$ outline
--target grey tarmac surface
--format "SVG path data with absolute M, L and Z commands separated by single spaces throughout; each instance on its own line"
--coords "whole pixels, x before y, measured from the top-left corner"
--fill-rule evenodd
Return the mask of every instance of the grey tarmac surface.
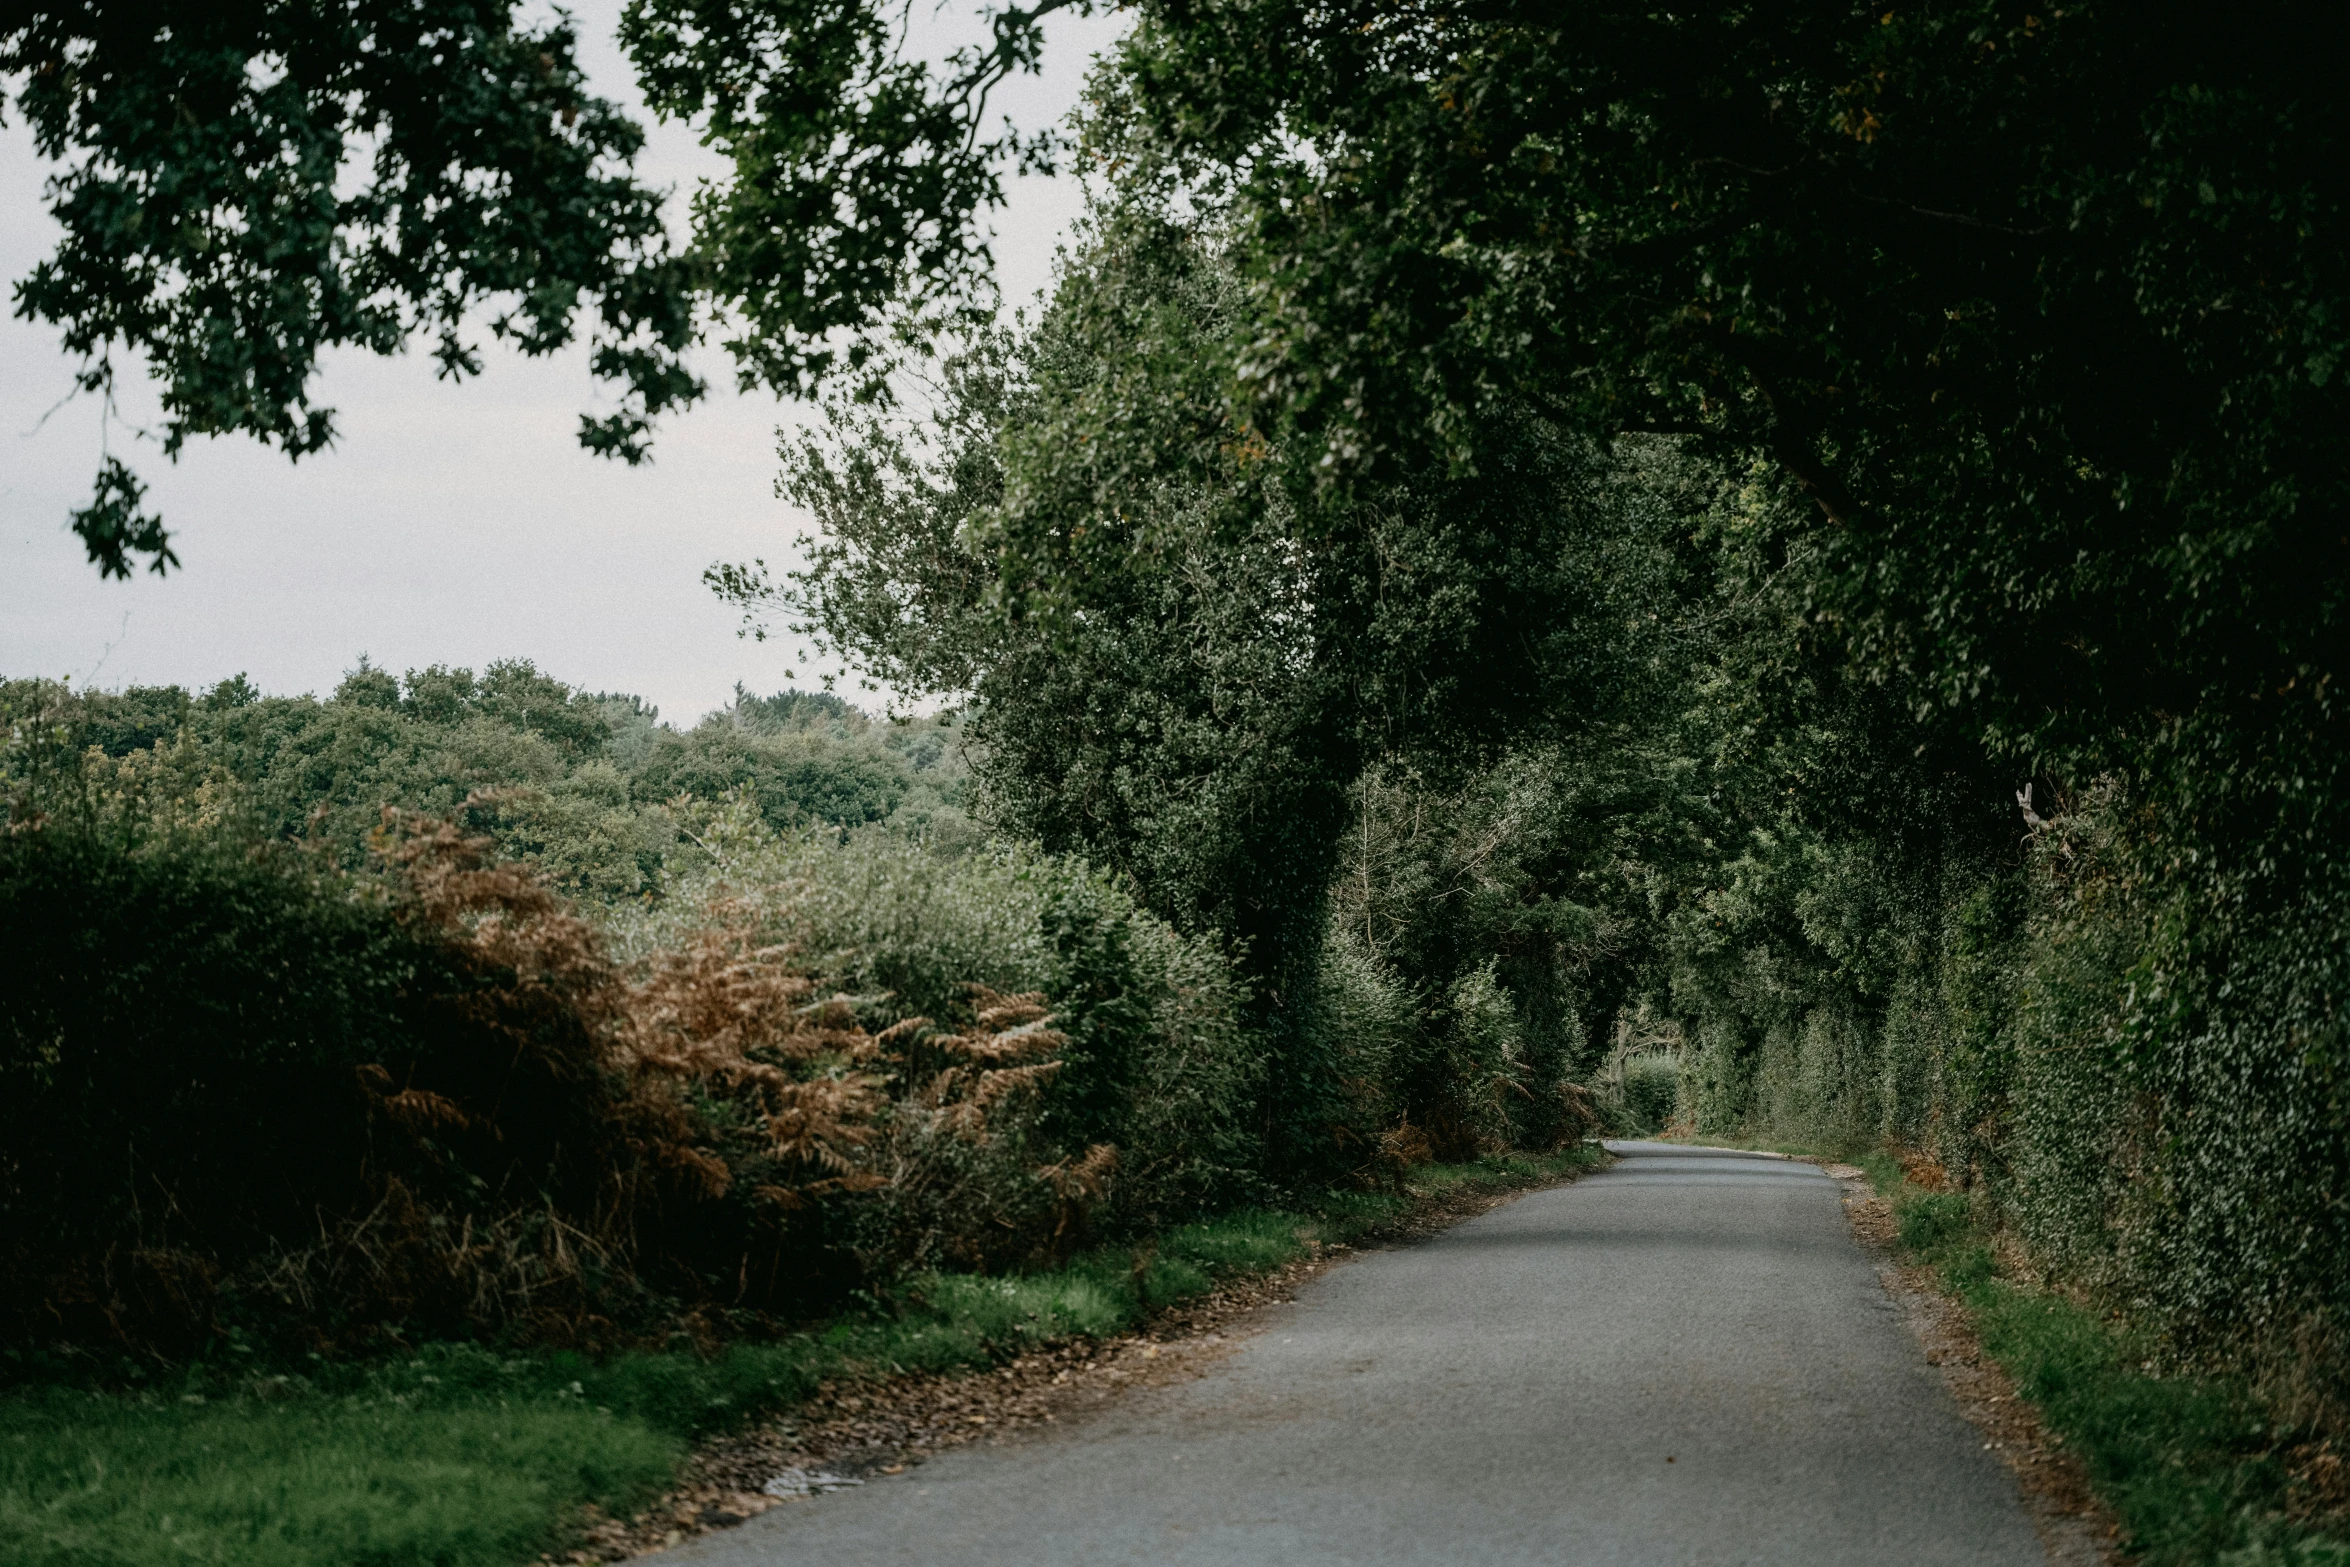
M 1124 1395 L 1105 1413 L 1042 1437 L 950 1451 L 900 1476 L 783 1507 L 655 1558 L 664 1567 L 1079 1567 L 1257 1564 L 1286 1567 L 1572 1564 L 1576 1567 L 2036 1567 L 2047 1562 L 2007 1471 L 1986 1451 L 1903 1326 L 1846 1226 L 1838 1184 L 1810 1165 L 1721 1151 L 1622 1142 L 1614 1167 L 1568 1186 L 1533 1193 L 1413 1247 L 1368 1253 L 1306 1285 L 1264 1331 L 1202 1379 Z

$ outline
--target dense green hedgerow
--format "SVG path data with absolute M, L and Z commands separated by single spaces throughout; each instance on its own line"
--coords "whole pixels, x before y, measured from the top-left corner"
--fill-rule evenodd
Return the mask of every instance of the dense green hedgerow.
M 1241 1015 L 1245 992 L 1214 943 L 1178 934 L 1081 862 L 1007 847 L 944 857 L 901 834 L 773 833 L 739 805 L 710 813 L 694 826 L 706 855 L 680 870 L 660 906 L 615 917 L 625 943 L 644 946 L 672 938 L 676 920 L 717 896 L 751 908 L 765 938 L 788 946 L 824 987 L 854 996 L 875 1026 L 953 1014 L 973 982 L 1051 997 L 1053 1028 L 1067 1038 L 1039 1104 L 1041 1136 L 1067 1149 L 1108 1143 L 1118 1150 L 1108 1223 L 1167 1223 L 1243 1196 L 1257 1179 L 1257 1153 L 1247 1118 L 1262 1072 Z

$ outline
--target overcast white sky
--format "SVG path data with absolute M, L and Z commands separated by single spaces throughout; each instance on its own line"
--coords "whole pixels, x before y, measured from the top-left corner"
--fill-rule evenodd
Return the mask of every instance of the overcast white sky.
M 770 397 L 734 395 L 722 354 L 706 358 L 713 398 L 661 427 L 652 464 L 635 469 L 589 457 L 576 445 L 576 417 L 596 393 L 580 352 L 534 362 L 490 352 L 487 374 L 458 387 L 434 380 L 426 356 L 331 358 L 313 396 L 340 411 L 341 444 L 297 465 L 247 439 L 194 443 L 175 465 L 116 425 L 112 445 L 147 480 L 185 566 L 166 577 L 100 582 L 65 518 L 87 499 L 103 448 L 99 403 L 67 396 L 74 366 L 51 331 L 10 317 L 0 323 L 0 675 L 70 676 L 77 684 L 207 684 L 243 671 L 268 693 L 328 692 L 363 653 L 389 670 L 525 656 L 575 686 L 639 693 L 684 724 L 727 699 L 738 679 L 759 691 L 815 682 L 805 649 L 737 639 L 735 618 L 699 582 L 713 560 L 786 559 L 806 520 L 773 496 L 775 428 L 798 414 Z M 1080 206 L 1074 180 L 1021 180 L 995 226 L 1006 300 L 1024 301 L 1048 283 L 1053 250 Z M 20 123 L 0 132 L 0 277 L 12 284 L 53 246 L 54 230 L 39 199 L 45 172 Z M 1074 106 L 1086 64 L 1123 23 L 1059 15 L 1051 19 L 1045 75 L 1000 90 L 997 107 L 1032 129 Z M 585 0 L 574 7 L 596 87 L 633 104 L 633 83 L 612 42 L 619 0 Z M 654 126 L 644 172 L 682 193 L 718 164 L 684 128 Z

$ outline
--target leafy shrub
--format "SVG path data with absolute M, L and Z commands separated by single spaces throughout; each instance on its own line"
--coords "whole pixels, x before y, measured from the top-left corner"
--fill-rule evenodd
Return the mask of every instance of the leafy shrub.
M 159 835 L 138 842 L 38 825 L 0 836 L 0 939 L 25 960 L 25 980 L 0 993 L 0 1128 L 9 1154 L 0 1171 L 1 1302 L 13 1338 L 189 1355 L 220 1334 L 297 1332 L 287 1349 L 489 1331 L 592 1344 L 660 1331 L 682 1311 L 800 1313 L 927 1254 L 861 1244 L 860 1205 L 928 1206 L 954 1236 L 989 1235 L 993 1249 L 943 1248 L 966 1265 L 1074 1246 L 1117 1158 L 1099 1149 L 1046 1157 L 1035 1106 L 1066 1038 L 1045 1026 L 1043 998 L 967 987 L 955 1027 L 907 1017 L 879 1034 L 757 933 L 753 910 L 716 900 L 676 926 L 676 943 L 618 962 L 606 939 L 526 868 L 491 858 L 489 840 L 386 812 L 379 877 L 364 880 L 230 833 Z M 985 1167 L 1022 1202 L 990 1204 L 940 1170 L 958 1159 Z
M 1670 1054 L 1651 1053 L 1630 1056 L 1622 1064 L 1622 1096 L 1625 1112 L 1645 1131 L 1656 1131 L 1672 1120 L 1679 1100 L 1682 1067 L 1678 1058 Z
M 612 916 L 624 950 L 646 950 L 674 941 L 693 910 L 718 895 L 749 911 L 763 940 L 785 950 L 826 989 L 854 997 L 867 1026 L 889 1030 L 916 1018 L 950 1020 L 966 1015 L 971 984 L 1051 998 L 1051 1029 L 1062 1038 L 1055 1072 L 1036 1097 L 1034 1138 L 1060 1179 L 1094 1180 L 1080 1169 L 1094 1147 L 1115 1148 L 1115 1171 L 1103 1171 L 1103 1223 L 1116 1227 L 1180 1220 L 1246 1191 L 1259 1153 L 1247 1123 L 1261 1069 L 1242 1032 L 1242 992 L 1224 955 L 1211 944 L 1178 935 L 1080 862 L 1013 849 L 943 854 L 894 833 L 776 833 L 740 798 L 689 819 L 706 858 L 672 873 L 663 905 Z M 1031 1169 L 1014 1176 L 1009 1165 L 997 1173 L 1020 1186 L 980 1204 L 993 1212 L 1030 1211 L 1041 1202 Z
M 202 839 L 169 841 L 136 853 L 68 831 L 0 833 L 0 940 L 12 977 L 0 991 L 0 1306 L 13 1343 L 52 1333 L 71 1339 L 123 1332 L 181 1352 L 193 1348 L 220 1262 L 315 1229 L 314 1209 L 345 1213 L 368 1205 L 367 1151 L 376 1115 L 356 1069 L 379 1061 L 403 1068 L 442 1042 L 412 999 L 453 979 L 446 958 L 400 925 L 384 902 L 321 875 L 297 856 Z
M 852 827 L 886 818 L 909 793 L 912 772 L 902 760 L 884 748 L 802 731 L 757 734 L 731 723 L 712 720 L 683 735 L 664 733 L 653 745 L 634 777 L 636 798 L 655 803 L 683 794 L 714 801 L 738 790 L 754 803 L 769 826 L 784 828 L 821 823 Z
M 1877 1027 L 1835 1006 L 1816 1006 L 1768 1030 L 1756 1067 L 1754 1125 L 1843 1150 L 1867 1144 L 1884 1120 L 1879 1094 L 1883 1083 Z
M 1289 1019 L 1289 1099 L 1280 1106 L 1279 1147 L 1272 1159 L 1293 1182 L 1325 1182 L 1359 1172 L 1394 1180 L 1408 1165 L 1428 1158 L 1425 1136 L 1409 1124 L 1397 1080 L 1416 1032 L 1415 1008 L 1399 977 L 1370 951 L 1357 931 L 1334 920 L 1327 925 L 1304 1002 Z
M 1456 978 L 1444 997 L 1445 1005 L 1429 1018 L 1424 1050 L 1409 1075 L 1407 1090 L 1420 1109 L 1418 1119 L 1429 1137 L 1433 1156 L 1447 1162 L 1462 1162 L 1507 1148 L 1512 1140 L 1511 1099 L 1527 1094 L 1520 1028 L 1515 1006 L 1497 980 L 1497 961 L 1490 959 Z

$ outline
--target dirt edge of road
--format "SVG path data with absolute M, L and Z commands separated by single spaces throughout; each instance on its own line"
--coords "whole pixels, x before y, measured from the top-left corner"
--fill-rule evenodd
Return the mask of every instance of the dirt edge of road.
M 2091 1489 L 2082 1463 L 2046 1430 L 2035 1407 L 2020 1396 L 2008 1373 L 1983 1351 L 1966 1308 L 1942 1291 L 1930 1269 L 1901 1264 L 1895 1248 L 1896 1226 L 1891 1207 L 1856 1167 L 1816 1160 L 1843 1187 L 1846 1212 L 1855 1237 L 1876 1264 L 1882 1285 L 1965 1415 L 2016 1478 L 2025 1507 L 2053 1567 L 2122 1567 L 2119 1522 Z
M 1309 1255 L 1267 1273 L 1228 1280 L 1212 1292 L 1154 1313 L 1135 1331 L 1110 1340 L 1064 1340 L 990 1369 L 832 1385 L 788 1416 L 706 1443 L 694 1452 L 678 1487 L 637 1516 L 621 1520 L 590 1513 L 572 1548 L 540 1560 L 548 1564 L 612 1562 L 663 1550 L 801 1498 L 771 1496 L 762 1489 L 771 1478 L 791 1471 L 857 1483 L 907 1471 L 938 1450 L 975 1443 L 998 1445 L 1059 1429 L 1103 1410 L 1127 1392 L 1202 1377 L 1248 1338 L 1270 1326 L 1300 1286 L 1361 1252 L 1413 1244 L 1528 1193 L 1569 1182 L 1571 1175 L 1496 1191 L 1455 1188 L 1426 1198 L 1355 1245 L 1314 1245 Z

